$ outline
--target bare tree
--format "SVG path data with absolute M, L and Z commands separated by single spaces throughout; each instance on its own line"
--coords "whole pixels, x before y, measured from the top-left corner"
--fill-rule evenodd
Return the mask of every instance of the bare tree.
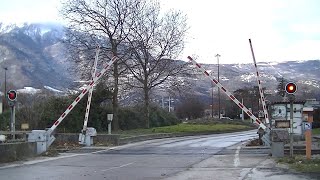
M 132 28 L 135 20 L 136 10 L 140 3 L 140 0 L 93 0 L 89 1 L 83 0 L 66 0 L 61 11 L 64 18 L 68 23 L 69 36 L 75 48 L 72 48 L 73 54 L 77 54 L 79 56 L 75 56 L 78 61 L 85 60 L 81 67 L 88 67 L 88 62 L 85 61 L 86 58 L 80 58 L 83 57 L 88 57 L 88 52 L 93 49 L 94 49 L 97 44 L 101 45 L 105 55 L 104 58 L 108 58 L 110 59 L 114 56 L 119 56 L 119 49 L 120 45 L 127 37 Z M 113 126 L 116 131 L 119 127 L 118 120 L 118 94 L 119 76 L 121 72 L 119 69 L 119 62 L 115 62 L 113 66 L 113 114 L 114 112 Z
M 127 61 L 126 64 L 130 72 L 135 80 L 130 82 L 129 83 L 131 87 L 142 89 L 144 93 L 145 116 L 146 128 L 149 128 L 150 104 L 150 93 L 152 89 L 162 84 L 168 80 L 168 78 L 179 74 L 185 68 L 185 63 L 181 62 L 177 62 L 173 60 L 180 54 L 184 47 L 184 41 L 187 29 L 186 16 L 177 11 L 171 11 L 161 16 L 159 3 L 155 1 L 141 1 L 138 7 L 139 11 L 136 11 L 136 20 L 128 37 L 127 40 L 131 49 L 131 55 L 132 61 Z
M 17 112 L 16 116 L 17 120 L 17 125 L 21 125 L 23 123 L 28 123 L 30 129 L 36 129 L 40 128 L 42 123 L 43 123 L 42 118 L 45 111 L 45 103 L 48 99 L 48 98 L 53 96 L 54 95 L 50 93 L 52 92 L 47 91 L 43 89 L 42 88 L 41 93 L 29 94 L 18 93 Z

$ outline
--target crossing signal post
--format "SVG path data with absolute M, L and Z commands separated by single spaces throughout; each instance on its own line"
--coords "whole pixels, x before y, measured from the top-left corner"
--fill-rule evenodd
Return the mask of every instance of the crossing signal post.
M 297 86 L 294 82 L 290 82 L 286 84 L 285 89 L 286 93 L 289 95 L 290 105 L 290 120 L 291 124 L 290 122 L 291 127 L 290 130 L 291 128 L 290 135 L 290 157 L 293 157 L 293 103 L 295 99 L 294 94 L 297 90 Z
M 7 93 L 7 97 L 8 103 L 11 108 L 11 128 L 12 138 L 15 139 L 15 133 L 14 135 L 15 131 L 15 105 L 17 98 L 17 92 L 14 90 L 9 90 Z

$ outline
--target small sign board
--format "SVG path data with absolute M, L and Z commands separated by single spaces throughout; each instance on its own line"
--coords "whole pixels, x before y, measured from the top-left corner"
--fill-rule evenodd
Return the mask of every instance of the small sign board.
M 107 114 L 107 119 L 108 121 L 112 121 L 113 119 L 113 114 Z
M 308 122 L 303 122 L 303 126 L 304 130 L 311 130 L 312 128 L 312 124 Z
M 290 120 L 276 120 L 275 123 L 275 127 L 278 128 L 290 128 Z
M 21 126 L 21 130 L 25 130 L 29 129 L 29 124 L 27 123 L 22 123 Z

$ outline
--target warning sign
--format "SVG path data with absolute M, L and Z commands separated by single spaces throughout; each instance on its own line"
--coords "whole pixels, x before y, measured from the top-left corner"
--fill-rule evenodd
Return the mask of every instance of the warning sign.
M 312 128 L 312 124 L 308 122 L 304 122 L 303 124 L 304 130 L 311 130 Z

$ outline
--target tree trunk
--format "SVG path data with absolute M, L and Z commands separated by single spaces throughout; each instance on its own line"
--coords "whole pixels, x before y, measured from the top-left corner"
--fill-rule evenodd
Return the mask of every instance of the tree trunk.
M 150 128 L 150 121 L 149 123 L 150 117 L 150 109 L 149 94 L 149 90 L 147 86 L 147 82 L 145 82 L 144 85 L 144 100 L 145 104 L 144 109 L 144 115 L 146 126 L 146 128 Z
M 119 80 L 118 67 L 118 63 L 117 61 L 113 63 L 114 69 L 113 75 L 114 79 L 114 83 L 113 100 L 113 119 L 112 124 L 113 122 L 113 128 L 114 130 L 118 130 L 119 128 L 118 109 L 119 109 L 118 102 L 118 84 Z M 113 45 L 112 46 L 112 52 L 113 56 L 117 56 L 117 47 Z

